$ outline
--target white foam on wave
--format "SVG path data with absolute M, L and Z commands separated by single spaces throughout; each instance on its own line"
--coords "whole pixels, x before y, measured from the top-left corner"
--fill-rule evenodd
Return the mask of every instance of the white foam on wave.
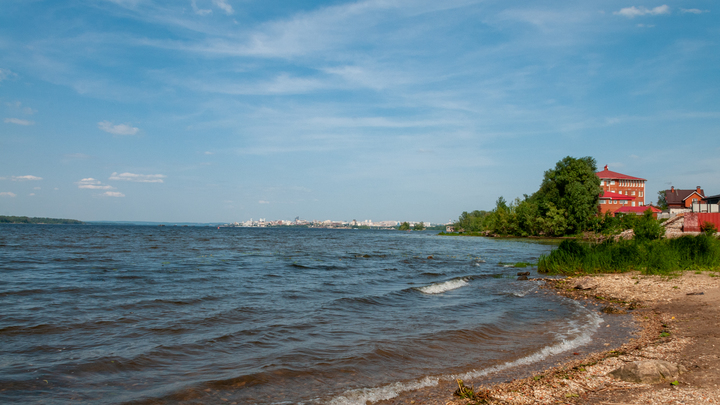
M 575 302 L 581 311 L 585 311 L 584 322 L 570 321 L 565 331 L 557 334 L 563 341 L 551 346 L 547 346 L 528 356 L 512 361 L 480 370 L 474 370 L 463 374 L 442 376 L 429 376 L 419 380 L 404 383 L 398 382 L 375 388 L 365 388 L 349 390 L 331 400 L 328 405 L 363 405 L 393 398 L 403 392 L 437 385 L 440 380 L 453 380 L 458 378 L 467 380 L 484 376 L 518 366 L 527 365 L 541 361 L 551 356 L 566 352 L 591 342 L 592 336 L 603 322 L 602 318 L 596 313 L 583 308 L 579 303 Z
M 508 294 L 517 297 L 521 298 L 532 292 L 537 290 L 538 284 L 534 284 L 536 285 L 533 285 L 528 289 L 517 291 L 513 291 L 505 292 Z
M 439 381 L 439 377 L 426 377 L 420 380 L 406 383 L 398 382 L 375 388 L 367 388 L 355 389 L 347 391 L 340 396 L 334 398 L 328 403 L 331 405 L 365 405 L 369 402 L 372 403 L 383 400 L 387 400 L 398 396 L 401 392 L 423 388 L 437 385 Z
M 452 279 L 444 282 L 432 284 L 428 286 L 418 288 L 418 290 L 426 294 L 438 294 L 459 288 L 466 286 L 470 283 L 465 279 Z

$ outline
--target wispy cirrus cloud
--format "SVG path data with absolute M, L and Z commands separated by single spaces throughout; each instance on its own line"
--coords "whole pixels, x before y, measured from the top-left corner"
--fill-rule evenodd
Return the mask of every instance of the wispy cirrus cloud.
M 163 179 L 167 177 L 167 176 L 160 174 L 153 174 L 149 175 L 129 173 L 130 172 L 121 173 L 113 172 L 109 180 L 118 180 L 135 182 L 146 183 L 162 183 L 165 181 Z
M 15 118 L 5 118 L 4 121 L 5 123 L 9 123 L 26 126 L 33 125 L 35 125 L 33 121 Z
M 68 159 L 79 160 L 89 159 L 91 156 L 86 154 L 80 153 L 74 153 L 70 154 L 66 154 L 65 153 L 64 158 Z
M 11 71 L 7 69 L 0 68 L 0 82 L 1 82 L 8 79 L 9 78 L 17 77 L 17 74 L 16 74 Z
M 109 185 L 103 185 L 100 181 L 93 178 L 84 178 L 76 183 L 80 189 L 85 189 L 110 190 L 116 188 Z
M 131 126 L 130 124 L 118 124 L 116 125 L 109 121 L 102 121 L 98 123 L 98 128 L 106 132 L 110 133 L 114 135 L 136 135 L 140 131 L 139 128 Z
M 212 9 L 203 9 L 199 8 L 197 4 L 197 0 L 191 0 L 191 6 L 195 14 L 203 16 L 203 15 L 207 15 L 212 14 Z
M 682 14 L 683 13 L 700 14 L 710 12 L 710 10 L 702 10 L 694 8 L 690 9 L 685 9 L 681 8 L 680 10 Z
M 234 9 L 232 7 L 227 1 L 228 0 L 212 0 L 213 4 L 224 11 L 225 11 L 226 14 L 230 15 L 234 13 Z
M 639 16 L 650 15 L 655 15 L 670 14 L 670 7 L 666 5 L 662 5 L 651 9 L 644 7 L 636 7 L 634 6 L 620 9 L 612 14 L 623 16 L 629 18 L 634 18 Z
M 120 192 L 107 191 L 107 192 L 100 194 L 100 196 L 111 197 L 125 197 L 125 194 L 124 194 Z
M 16 194 L 12 192 L 0 192 L 0 197 L 16 197 Z
M 26 106 L 23 106 L 22 102 L 18 101 L 14 101 L 16 102 L 9 102 L 5 103 L 6 105 L 7 106 L 14 110 L 22 112 L 24 114 L 28 115 L 32 115 L 36 113 L 38 111 Z

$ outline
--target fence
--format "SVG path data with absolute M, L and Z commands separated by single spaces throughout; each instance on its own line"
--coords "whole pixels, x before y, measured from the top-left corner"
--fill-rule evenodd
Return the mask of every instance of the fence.
M 698 213 L 694 212 L 692 213 L 685 213 L 684 218 L 683 232 L 699 232 L 701 231 L 700 227 L 706 222 L 712 223 L 720 230 L 720 213 Z
M 716 204 L 693 203 L 692 206 L 692 212 L 695 213 L 720 213 L 720 205 Z

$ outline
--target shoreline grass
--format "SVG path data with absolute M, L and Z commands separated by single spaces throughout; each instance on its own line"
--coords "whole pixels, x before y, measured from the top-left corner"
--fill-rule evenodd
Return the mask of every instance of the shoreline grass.
M 542 273 L 571 275 L 576 274 L 611 273 L 621 273 L 631 271 L 638 271 L 643 274 L 652 274 L 667 275 L 680 271 L 693 270 L 698 271 L 720 271 L 720 240 L 710 235 L 702 234 L 697 236 L 684 236 L 674 239 L 661 239 L 651 240 L 635 239 L 614 241 L 609 239 L 601 243 L 581 243 L 575 240 L 567 240 L 562 242 L 557 249 L 546 255 L 541 256 L 538 262 L 538 271 Z

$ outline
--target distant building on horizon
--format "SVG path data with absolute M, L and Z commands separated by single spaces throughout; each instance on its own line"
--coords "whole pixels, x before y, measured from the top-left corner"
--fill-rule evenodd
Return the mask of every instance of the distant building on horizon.
M 599 207 L 600 214 L 604 214 L 608 212 L 614 213 L 623 207 L 641 207 L 645 206 L 645 184 L 647 180 L 642 178 L 627 175 L 612 171 L 611 172 L 606 164 L 604 170 L 596 173 L 601 181 L 602 192 L 600 196 Z

